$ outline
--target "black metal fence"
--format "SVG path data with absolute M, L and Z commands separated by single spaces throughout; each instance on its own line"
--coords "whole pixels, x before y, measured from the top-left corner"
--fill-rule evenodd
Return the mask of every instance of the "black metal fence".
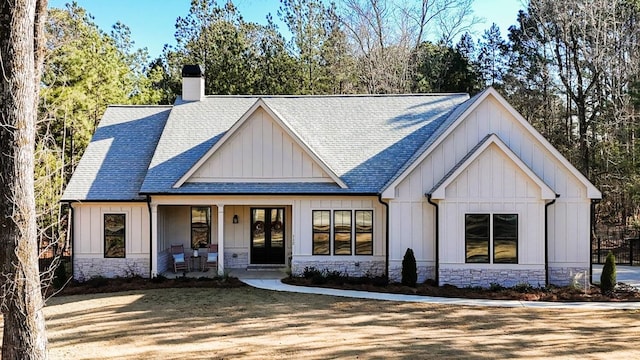
M 617 265 L 640 265 L 640 238 L 636 237 L 608 237 L 598 237 L 593 241 L 592 248 L 592 262 L 595 264 L 604 264 L 608 252 L 611 251 L 615 257 Z

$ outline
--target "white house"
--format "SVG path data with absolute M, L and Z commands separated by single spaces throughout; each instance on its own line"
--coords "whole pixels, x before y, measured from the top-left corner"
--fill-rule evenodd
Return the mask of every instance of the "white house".
M 402 258 L 409 247 L 415 252 L 420 280 L 433 279 L 442 284 L 465 286 L 532 284 L 568 284 L 574 275 L 590 270 L 590 223 L 593 200 L 602 194 L 491 87 L 471 98 L 466 94 L 291 96 L 204 96 L 203 74 L 198 66 L 186 66 L 183 72 L 183 97 L 172 106 L 110 106 L 106 111 L 62 198 L 72 206 L 73 277 L 142 275 L 149 278 L 172 269 L 169 245 L 182 243 L 187 249 L 208 243 L 218 243 L 220 274 L 230 268 L 289 266 L 295 275 L 310 266 L 357 275 L 387 275 L 399 281 Z

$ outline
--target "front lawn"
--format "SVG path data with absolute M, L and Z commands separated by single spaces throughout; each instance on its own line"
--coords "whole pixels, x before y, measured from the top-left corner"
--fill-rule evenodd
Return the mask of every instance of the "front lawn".
M 637 358 L 640 354 L 640 311 L 551 310 L 524 308 L 507 309 L 390 302 L 266 291 L 247 287 L 233 288 L 172 288 L 85 295 L 60 296 L 49 299 L 45 311 L 51 359 L 186 359 L 239 358 L 255 359 L 400 358 L 474 358 L 482 359 L 505 358 Z

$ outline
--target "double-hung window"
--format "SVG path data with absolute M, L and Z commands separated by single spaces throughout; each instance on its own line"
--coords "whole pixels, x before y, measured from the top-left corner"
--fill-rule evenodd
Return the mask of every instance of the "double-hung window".
M 509 263 L 514 264 L 518 262 L 518 214 L 465 214 L 465 259 L 467 263 Z

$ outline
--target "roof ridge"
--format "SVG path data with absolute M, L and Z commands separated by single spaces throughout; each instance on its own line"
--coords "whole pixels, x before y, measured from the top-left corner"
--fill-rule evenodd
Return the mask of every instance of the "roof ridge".
M 112 107 L 127 108 L 171 108 L 174 106 L 172 105 L 167 105 L 139 104 L 112 104 L 108 105 L 108 108 Z
M 372 97 L 419 97 L 452 96 L 469 96 L 468 93 L 459 92 L 457 93 L 414 93 L 392 94 L 322 94 L 300 95 L 291 94 L 269 95 L 252 95 L 248 94 L 226 95 L 216 95 L 218 94 L 205 95 L 205 98 L 279 98 L 349 98 Z

